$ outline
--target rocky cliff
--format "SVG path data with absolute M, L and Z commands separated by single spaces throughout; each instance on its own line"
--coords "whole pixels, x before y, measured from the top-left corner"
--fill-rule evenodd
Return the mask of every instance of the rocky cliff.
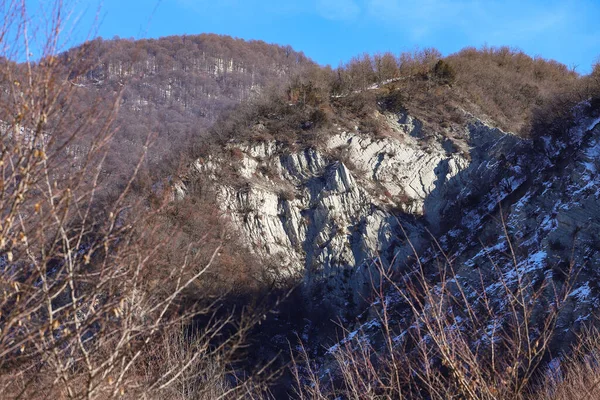
M 278 272 L 286 276 L 293 276 L 309 282 L 326 281 L 329 288 L 328 301 L 343 306 L 360 303 L 368 290 L 374 273 L 373 260 L 384 260 L 400 271 L 412 254 L 411 245 L 420 251 L 429 244 L 433 235 L 443 235 L 455 224 L 469 228 L 475 221 L 459 221 L 459 212 L 476 198 L 490 203 L 488 212 L 494 208 L 499 200 L 518 188 L 526 179 L 527 166 L 518 167 L 524 160 L 506 160 L 520 147 L 531 146 L 529 142 L 495 128 L 472 116 L 468 116 L 465 124 L 449 132 L 423 132 L 421 121 L 405 113 L 380 112 L 377 117 L 386 127 L 386 135 L 376 135 L 358 128 L 346 129 L 339 125 L 319 144 L 293 151 L 285 144 L 275 140 L 258 142 L 230 141 L 227 146 L 228 159 L 211 156 L 195 161 L 190 176 L 207 178 L 218 193 L 218 204 L 251 250 L 264 259 L 279 266 Z M 234 170 L 235 184 L 228 184 L 221 171 L 226 167 Z M 499 179 L 510 162 L 516 162 L 514 175 Z M 183 183 L 177 187 L 177 197 L 185 196 L 187 188 Z M 457 235 L 458 228 L 454 228 L 445 238 Z
M 544 294 L 535 301 L 546 305 L 530 316 L 536 324 L 547 315 L 556 312 L 555 329 L 559 334 L 552 337 L 552 349 L 557 354 L 576 339 L 577 333 L 584 323 L 594 321 L 594 311 L 600 303 L 600 289 L 598 285 L 600 266 L 600 218 L 600 178 L 598 166 L 600 139 L 600 110 L 585 101 L 572 111 L 574 123 L 561 137 L 542 135 L 534 140 L 527 140 L 496 132 L 496 141 L 479 127 L 474 130 L 471 162 L 446 184 L 446 207 L 455 210 L 455 217 L 447 213 L 441 218 L 450 227 L 439 236 L 438 244 L 424 250 L 418 264 L 428 271 L 427 279 L 441 282 L 432 290 L 457 296 L 465 308 L 467 303 L 475 308 L 485 302 L 498 312 L 486 323 L 505 324 L 510 293 L 520 287 L 528 287 L 527 299 L 537 290 Z M 382 302 L 380 298 L 368 308 L 355 328 L 341 343 L 330 348 L 329 354 L 336 353 L 340 345 L 365 340 L 377 346 Z M 385 306 L 397 313 L 393 324 L 397 334 L 397 346 L 403 346 L 414 321 L 406 312 L 408 303 L 395 289 L 389 289 Z M 459 305 L 451 311 L 451 323 L 445 329 L 466 329 L 465 320 L 458 316 L 468 312 Z M 451 276 L 444 279 L 431 268 L 441 256 L 453 267 Z M 481 345 L 490 334 L 488 325 L 475 334 L 474 340 Z M 406 265 L 406 274 L 417 268 L 415 261 Z M 540 327 L 531 330 L 532 338 L 540 332 Z
M 390 109 L 379 105 L 364 124 L 358 111 L 345 112 L 346 103 L 330 103 L 328 123 L 316 126 L 291 112 L 255 114 L 230 135 L 220 150 L 195 160 L 188 175 L 176 186 L 176 198 L 187 196 L 198 182 L 216 192 L 217 204 L 247 248 L 265 262 L 275 266 L 271 273 L 291 281 L 302 282 L 304 318 L 275 318 L 268 330 L 269 345 L 261 345 L 261 354 L 285 352 L 297 333 L 323 376 L 331 372 L 337 350 L 354 346 L 358 354 L 366 343 L 378 353 L 389 351 L 390 343 L 382 343 L 382 337 L 394 338 L 391 346 L 409 354 L 419 340 L 433 342 L 427 331 L 413 335 L 432 314 L 431 292 L 444 306 L 442 331 L 465 331 L 466 346 L 478 349 L 502 339 L 490 332 L 490 327 L 506 327 L 519 320 L 530 319 L 532 324 L 526 328 L 528 340 L 539 340 L 549 319 L 552 325 L 547 354 L 562 352 L 575 338 L 582 324 L 593 319 L 593 312 L 600 302 L 598 279 L 600 248 L 599 192 L 600 110 L 595 101 L 586 101 L 569 110 L 567 128 L 547 132 L 537 129 L 529 137 L 503 131 L 482 114 L 475 115 L 463 110 L 460 118 L 450 124 L 430 123 L 431 114 Z M 338 320 L 349 329 L 343 339 L 322 321 Z M 290 119 L 297 127 L 286 131 L 264 119 Z M 522 310 L 510 316 L 511 301 L 522 302 Z M 386 314 L 392 331 L 382 332 L 381 316 Z M 476 325 L 468 320 L 474 309 L 482 314 Z M 523 293 L 523 298 L 515 300 L 513 293 Z M 377 100 L 390 94 L 382 90 Z M 416 310 L 412 301 L 423 301 Z M 325 317 L 318 315 L 321 310 L 329 310 Z M 289 108 L 307 106 L 288 103 Z

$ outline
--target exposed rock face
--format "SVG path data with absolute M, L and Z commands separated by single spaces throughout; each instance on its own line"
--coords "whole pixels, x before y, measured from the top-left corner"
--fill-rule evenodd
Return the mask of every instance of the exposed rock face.
M 491 195 L 482 197 L 442 240 L 453 253 L 460 277 L 480 280 L 478 268 L 485 271 L 483 275 L 488 285 L 486 290 L 493 299 L 499 277 L 492 272 L 493 267 L 501 270 L 507 283 L 516 280 L 514 260 L 507 256 L 508 243 L 502 224 L 506 227 L 511 244 L 514 248 L 519 271 L 534 283 L 546 281 L 559 290 L 566 280 L 572 287 L 571 302 L 564 311 L 557 327 L 570 331 L 581 322 L 590 319 L 592 310 L 600 304 L 600 291 L 597 285 L 600 255 L 599 235 L 600 231 L 600 177 L 598 173 L 598 158 L 600 154 L 600 119 L 586 113 L 586 104 L 582 104 L 580 110 L 575 110 L 577 122 L 564 138 L 543 137 L 536 143 L 514 151 L 508 158 L 504 158 L 504 167 L 500 168 Z M 498 214 L 499 201 L 504 219 L 490 217 Z
M 318 271 L 327 274 L 337 267 L 350 267 L 358 265 L 371 256 L 379 249 L 380 232 L 388 229 L 385 220 L 387 214 L 376 207 L 364 186 L 359 183 L 353 174 L 343 162 L 336 161 L 316 150 L 311 149 L 291 154 L 277 154 L 277 147 L 266 145 L 245 148 L 240 174 L 248 178 L 247 190 L 240 191 L 223 184 L 219 202 L 231 216 L 239 231 L 243 233 L 252 249 L 262 256 L 278 260 L 288 273 L 303 274 L 305 270 Z M 262 165 L 267 165 L 270 170 L 265 174 L 258 171 Z M 264 157 L 260 164 L 257 157 Z
M 454 278 L 469 289 L 464 294 L 471 299 L 479 299 L 483 290 L 492 303 L 501 304 L 503 285 L 514 286 L 519 275 L 536 287 L 548 287 L 548 299 L 552 299 L 551 289 L 563 290 L 565 282 L 571 280 L 571 291 L 557 321 L 561 341 L 554 350 L 559 351 L 600 304 L 600 167 L 600 117 L 586 103 L 575 111 L 577 124 L 563 137 L 542 137 L 533 141 L 502 132 L 472 117 L 461 131 L 451 132 L 452 137 L 424 133 L 419 121 L 404 115 L 383 115 L 391 133 L 384 137 L 376 137 L 367 132 L 339 130 L 326 138 L 320 146 L 291 152 L 278 142 L 248 143 L 229 143 L 230 149 L 237 154 L 236 161 L 211 159 L 195 163 L 195 171 L 212 178 L 212 185 L 218 189 L 221 206 L 251 249 L 266 260 L 274 261 L 282 273 L 320 284 L 305 286 L 321 288 L 309 293 L 312 307 L 334 307 L 348 324 L 354 321 L 377 272 L 373 265 L 375 259 L 403 275 L 415 267 L 414 246 L 423 265 L 433 265 L 443 250 L 454 265 Z M 380 328 L 381 302 L 376 301 L 361 314 L 357 328 L 343 342 L 364 338 L 376 346 Z M 394 313 L 399 345 L 414 320 L 401 296 L 392 292 L 385 294 L 387 305 Z M 220 179 L 218 172 L 223 163 L 229 163 L 243 180 L 243 188 Z M 317 326 L 307 320 L 302 336 L 305 343 L 322 343 Z M 325 371 L 328 356 L 318 358 Z M 514 259 L 510 253 L 510 246 L 515 249 Z M 568 271 L 574 265 L 577 274 Z
M 219 194 L 219 204 L 252 250 L 265 259 L 277 264 L 284 275 L 301 276 L 310 281 L 327 277 L 334 287 L 359 298 L 373 272 L 368 266 L 377 257 L 394 261 L 396 267 L 401 268 L 413 251 L 407 244 L 399 223 L 417 250 L 430 241 L 426 228 L 435 233 L 443 232 L 442 223 L 462 198 L 481 193 L 482 181 L 491 181 L 497 173 L 498 158 L 518 144 L 518 139 L 473 119 L 448 145 L 450 140 L 440 135 L 425 137 L 419 121 L 407 115 L 382 114 L 381 119 L 388 125 L 390 134 L 385 137 L 375 137 L 366 132 L 341 130 L 326 139 L 323 146 L 292 152 L 277 142 L 245 143 L 230 143 L 230 149 L 238 155 L 234 161 L 211 159 L 197 162 L 194 167 L 197 173 L 212 177 Z M 245 184 L 232 186 L 218 177 L 219 166 L 230 161 Z M 459 152 L 457 148 L 469 149 L 469 155 Z M 184 195 L 185 187 L 178 187 L 179 196 Z M 331 297 L 345 297 L 336 292 Z
M 439 242 L 454 267 L 453 281 L 461 282 L 465 297 L 474 302 L 485 296 L 493 305 L 503 301 L 503 292 L 526 280 L 531 288 L 543 288 L 548 304 L 552 304 L 557 294 L 564 293 L 568 296 L 559 311 L 556 328 L 560 333 L 553 344 L 556 353 L 563 351 L 583 323 L 592 320 L 594 311 L 600 306 L 600 170 L 600 117 L 588 103 L 582 103 L 574 112 L 575 125 L 562 137 L 543 136 L 534 142 L 487 129 L 477 123 L 471 126 L 471 162 L 443 186 L 440 197 L 434 193 L 425 201 L 425 211 L 430 200 L 438 211 L 456 209 L 456 218 L 451 218 L 450 211 L 442 211 L 438 213 L 449 227 L 439 238 Z M 381 304 L 375 301 L 368 316 L 344 342 L 363 335 L 374 344 L 376 340 Z M 387 307 L 399 310 L 407 309 L 403 299 L 395 293 L 389 293 Z M 441 254 L 437 247 L 422 252 L 421 261 L 425 266 Z M 396 325 L 405 329 L 398 337 L 403 337 L 413 320 L 410 316 L 403 322 L 399 316 Z M 536 317 L 542 318 L 546 309 Z M 329 352 L 337 351 L 335 345 Z M 499 310 L 508 308 L 500 305 Z

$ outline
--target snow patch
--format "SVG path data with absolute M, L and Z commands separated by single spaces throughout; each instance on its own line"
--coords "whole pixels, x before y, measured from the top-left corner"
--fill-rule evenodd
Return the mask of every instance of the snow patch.
M 589 286 L 589 282 L 585 282 L 585 284 L 584 284 L 575 290 L 570 293 L 569 296 L 577 298 L 578 301 L 582 302 L 586 301 L 591 294 L 591 290 Z

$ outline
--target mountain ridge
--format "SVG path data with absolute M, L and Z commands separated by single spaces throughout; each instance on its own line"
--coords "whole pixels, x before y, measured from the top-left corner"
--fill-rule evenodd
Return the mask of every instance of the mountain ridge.
M 2 180 L 4 214 L 0 260 L 6 291 L 0 321 L 10 326 L 0 331 L 0 347 L 18 365 L 37 367 L 45 362 L 45 349 L 53 349 L 58 372 L 31 373 L 34 378 L 64 382 L 73 393 L 85 393 L 70 380 L 75 376 L 116 395 L 120 389 L 104 379 L 120 369 L 109 360 L 123 360 L 120 373 L 133 397 L 147 389 L 160 396 L 172 381 L 185 396 L 189 387 L 214 393 L 244 392 L 258 371 L 276 374 L 280 366 L 287 372 L 256 390 L 276 398 L 296 397 L 471 398 L 525 398 L 557 361 L 595 321 L 594 310 L 600 302 L 598 275 L 600 220 L 600 66 L 584 77 L 559 64 L 507 48 L 466 49 L 443 58 L 434 48 L 401 54 L 362 55 L 335 69 L 319 66 L 291 48 L 210 35 L 139 41 L 95 41 L 27 66 L 2 61 Z M 80 375 L 97 367 L 102 375 Z M 167 351 L 154 351 L 159 339 Z M 156 362 L 170 356 L 175 364 Z M 15 336 L 26 346 L 13 345 Z

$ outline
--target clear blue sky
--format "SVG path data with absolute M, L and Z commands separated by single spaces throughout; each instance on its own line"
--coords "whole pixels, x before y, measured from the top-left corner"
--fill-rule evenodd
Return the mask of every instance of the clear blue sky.
M 391 51 L 395 53 L 426 47 L 436 47 L 446 55 L 467 46 L 496 45 L 516 46 L 533 56 L 555 59 L 571 67 L 575 65 L 579 73 L 588 73 L 600 54 L 600 0 L 303 0 L 102 0 L 73 0 L 65 4 L 73 10 L 72 20 L 79 19 L 74 37 L 77 42 L 86 36 L 100 6 L 97 34 L 105 38 L 116 36 L 138 38 L 185 34 L 212 33 L 225 34 L 246 39 L 259 39 L 271 43 L 288 44 L 320 63 L 334 66 L 364 52 Z M 37 2 L 46 0 L 29 0 L 32 10 Z

